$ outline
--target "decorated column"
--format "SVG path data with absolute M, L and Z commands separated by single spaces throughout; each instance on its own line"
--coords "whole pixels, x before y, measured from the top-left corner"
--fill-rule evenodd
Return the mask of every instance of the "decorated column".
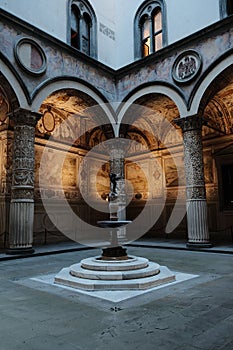
M 124 173 L 124 150 L 121 146 L 121 143 L 117 144 L 118 149 L 113 147 L 110 151 L 110 176 L 111 182 L 110 195 L 109 200 L 110 198 L 110 219 L 125 220 L 125 201 L 126 197 L 125 196 Z M 115 179 L 111 179 L 112 176 Z M 115 186 L 112 184 L 115 183 Z
M 126 220 L 126 203 L 125 180 L 124 168 L 125 160 L 125 151 L 127 144 L 124 140 L 119 138 L 114 142 L 110 151 L 110 189 L 109 200 L 110 220 Z M 125 227 L 119 227 L 117 234 L 118 240 L 122 245 L 126 239 L 126 231 Z M 112 175 L 116 178 L 111 179 Z
M 187 246 L 200 247 L 210 247 L 207 214 L 207 209 L 203 161 L 202 138 L 202 126 L 203 120 L 199 115 L 195 115 L 176 120 L 177 125 L 181 126 L 183 133 L 184 153 L 184 157 L 186 180 L 186 195 L 187 211 L 188 233 L 188 241 Z
M 11 114 L 9 118 L 13 121 L 14 127 L 13 165 L 12 174 L 12 185 L 10 209 L 9 238 L 9 248 L 7 252 L 9 254 L 29 253 L 33 252 L 32 246 L 33 238 L 34 202 L 34 149 L 35 127 L 37 121 L 41 116 L 37 113 L 33 113 L 30 111 L 22 109 L 18 109 Z

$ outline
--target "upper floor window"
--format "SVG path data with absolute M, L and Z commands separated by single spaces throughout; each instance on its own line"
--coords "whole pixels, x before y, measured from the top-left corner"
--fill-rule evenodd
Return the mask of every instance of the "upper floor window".
M 135 58 L 141 58 L 146 56 L 159 50 L 167 44 L 166 26 L 166 22 L 165 11 L 163 1 L 160 0 L 156 1 L 149 1 L 141 6 L 138 11 L 135 18 Z
M 233 0 L 219 0 L 220 2 L 220 17 L 223 18 L 227 17 L 231 15 L 233 15 Z
M 232 15 L 233 13 L 233 0 L 228 0 L 226 6 L 226 11 L 228 16 Z
M 88 3 L 83 1 L 74 0 L 71 4 L 70 11 L 70 25 L 69 41 L 72 46 L 82 52 L 97 59 L 97 51 L 96 28 L 96 18 L 94 12 Z

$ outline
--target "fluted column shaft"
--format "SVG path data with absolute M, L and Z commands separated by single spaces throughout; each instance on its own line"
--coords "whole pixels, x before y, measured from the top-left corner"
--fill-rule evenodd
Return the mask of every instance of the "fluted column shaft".
M 202 141 L 202 128 L 203 120 L 200 116 L 196 115 L 195 116 L 191 116 L 177 120 L 176 123 L 182 128 L 184 149 L 184 158 L 186 181 L 186 194 L 187 212 L 188 234 L 188 241 L 187 246 L 195 246 L 206 247 L 211 246 L 209 239 L 206 196 L 205 186 Z
M 11 114 L 10 117 L 14 125 L 14 138 L 13 155 L 12 178 L 12 185 L 10 209 L 9 238 L 10 247 L 7 253 L 10 254 L 26 253 L 33 252 L 32 246 L 33 240 L 34 201 L 34 150 L 35 128 L 36 123 L 40 116 L 38 113 L 33 113 L 30 111 L 22 109 L 18 109 Z

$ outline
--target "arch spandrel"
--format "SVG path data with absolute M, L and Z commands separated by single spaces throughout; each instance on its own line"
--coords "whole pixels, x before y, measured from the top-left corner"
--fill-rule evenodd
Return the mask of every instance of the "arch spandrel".
M 9 65 L 8 65 L 0 59 L 0 84 L 4 89 L 10 101 L 10 107 L 12 110 L 20 107 L 26 109 L 30 109 L 30 100 L 28 92 L 24 84 L 16 75 L 12 70 L 9 63 Z
M 233 61 L 233 53 L 228 56 L 219 63 L 212 68 L 209 72 L 202 80 L 199 86 L 194 95 L 188 111 L 187 115 L 192 115 L 199 114 L 203 112 L 203 106 L 205 106 L 208 100 L 213 95 L 213 91 L 215 91 L 221 87 L 221 85 L 229 83 L 229 75 L 227 74 L 224 79 L 224 71 L 228 71 L 228 73 L 232 71 Z M 222 82 L 220 78 L 219 82 L 217 78 L 221 76 L 221 74 L 225 82 Z

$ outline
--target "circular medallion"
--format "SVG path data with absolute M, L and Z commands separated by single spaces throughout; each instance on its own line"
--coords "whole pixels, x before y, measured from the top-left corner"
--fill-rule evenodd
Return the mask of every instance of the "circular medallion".
M 193 79 L 198 73 L 200 71 L 202 60 L 201 62 L 201 57 L 197 52 L 192 50 L 188 50 L 180 54 L 176 59 L 173 65 L 172 71 L 172 75 L 174 80 L 180 83 L 184 83 L 189 81 Z
M 23 69 L 32 74 L 39 75 L 44 73 L 46 69 L 46 57 L 44 52 L 40 46 L 33 40 L 28 38 L 21 38 L 16 44 L 14 49 L 15 57 L 18 63 Z
M 42 118 L 42 122 L 44 127 L 47 132 L 52 132 L 54 130 L 55 126 L 55 121 L 54 117 L 52 113 L 48 111 L 46 111 L 43 116 Z

